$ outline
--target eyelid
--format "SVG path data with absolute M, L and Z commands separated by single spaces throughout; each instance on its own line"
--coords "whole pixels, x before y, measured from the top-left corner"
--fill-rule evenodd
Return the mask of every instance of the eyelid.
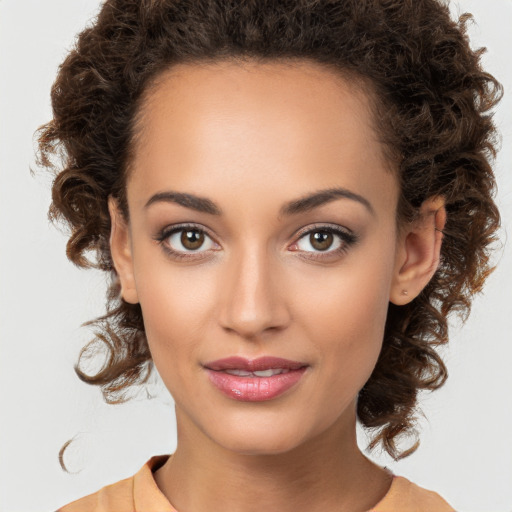
M 209 229 L 202 225 L 191 222 L 186 222 L 182 223 L 174 224 L 162 228 L 154 238 L 158 240 L 167 238 L 171 235 L 177 232 L 184 231 L 188 229 L 198 231 L 205 234 L 213 240 L 214 238 L 210 233 Z
M 201 251 L 200 249 L 193 251 L 184 251 L 172 249 L 165 241 L 170 238 L 173 234 L 188 230 L 200 232 L 208 237 L 214 245 L 219 246 L 212 235 L 209 232 L 208 228 L 201 225 L 189 222 L 187 223 L 174 224 L 163 228 L 154 238 L 163 248 L 164 250 L 174 258 L 180 259 L 197 258 L 197 255 L 202 255 L 212 250 L 219 250 L 217 249 L 210 249 Z
M 324 251 L 307 251 L 300 249 L 295 249 L 294 252 L 298 252 L 300 257 L 310 260 L 323 260 L 338 256 L 344 253 L 354 244 L 358 242 L 358 237 L 351 229 L 335 224 L 327 224 L 318 224 L 310 225 L 300 230 L 296 236 L 295 242 L 293 242 L 292 247 L 297 245 L 301 240 L 312 233 L 319 232 L 325 232 L 332 233 L 340 239 L 340 246 L 334 249 L 328 249 Z
M 305 227 L 299 230 L 295 236 L 295 240 L 291 245 L 292 247 L 307 235 L 317 232 L 326 232 L 331 233 L 337 236 L 341 239 L 341 246 L 335 249 L 328 249 L 324 251 L 306 251 L 298 249 L 291 252 L 307 253 L 311 256 L 303 256 L 307 259 L 319 259 L 331 257 L 344 252 L 348 250 L 349 246 L 358 241 L 357 235 L 350 229 L 337 224 L 321 223 L 317 223 Z M 214 245 L 219 246 L 214 237 L 210 234 L 209 229 L 202 225 L 188 222 L 188 223 L 175 224 L 163 228 L 154 238 L 163 248 L 166 252 L 174 258 L 180 259 L 197 258 L 203 258 L 211 251 L 217 251 L 220 249 L 195 250 L 183 251 L 172 249 L 165 241 L 174 234 L 188 229 L 199 232 L 207 236 L 211 240 Z
M 341 226 L 337 224 L 323 223 L 314 223 L 316 224 L 306 226 L 298 231 L 296 235 L 297 240 L 303 237 L 303 236 L 312 232 L 321 231 L 331 231 L 335 233 L 340 233 L 349 237 L 356 237 L 353 231 L 348 228 Z

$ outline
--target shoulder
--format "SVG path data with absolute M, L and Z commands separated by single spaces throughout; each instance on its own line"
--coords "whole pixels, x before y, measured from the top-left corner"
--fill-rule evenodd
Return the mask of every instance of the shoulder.
M 413 483 L 404 477 L 399 476 L 395 476 L 391 486 L 387 494 L 370 512 L 455 512 L 455 509 L 446 502 L 439 494 L 421 487 Z
M 70 503 L 58 509 L 58 512 L 104 512 L 113 510 L 126 511 L 134 509 L 133 490 L 133 476 L 104 487 L 98 491 Z
M 94 493 L 72 502 L 58 509 L 57 512 L 145 512 L 156 509 L 160 512 L 176 512 L 159 489 L 153 477 L 153 472 L 164 463 L 171 455 L 157 455 L 148 460 L 135 475 L 104 487 Z

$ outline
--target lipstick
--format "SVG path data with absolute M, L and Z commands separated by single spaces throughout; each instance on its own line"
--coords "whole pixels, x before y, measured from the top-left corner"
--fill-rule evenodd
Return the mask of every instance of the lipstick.
M 241 401 L 266 401 L 277 397 L 299 382 L 308 367 L 305 363 L 269 356 L 265 356 L 252 360 L 236 356 L 209 362 L 204 365 L 210 381 L 220 391 L 230 398 Z

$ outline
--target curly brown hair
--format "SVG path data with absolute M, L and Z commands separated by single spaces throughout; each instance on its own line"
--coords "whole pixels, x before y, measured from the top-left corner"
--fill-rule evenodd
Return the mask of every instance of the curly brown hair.
M 153 366 L 145 334 L 140 306 L 122 300 L 109 246 L 110 220 L 107 203 L 109 194 L 118 199 L 124 214 L 128 215 L 124 188 L 137 132 L 137 117 L 145 93 L 159 74 L 178 63 L 249 59 L 261 62 L 292 59 L 311 60 L 359 78 L 373 89 L 380 135 L 393 158 L 402 188 L 397 217 L 400 222 L 412 221 L 424 199 L 441 195 L 446 201 L 447 217 L 439 269 L 421 294 L 404 307 L 390 304 L 381 354 L 372 375 L 359 394 L 357 413 L 361 424 L 373 433 L 372 448 L 380 444 L 394 458 L 402 458 L 416 449 L 418 441 L 403 451 L 396 445 L 399 438 L 414 432 L 418 391 L 438 389 L 447 379 L 447 370 L 435 347 L 448 341 L 447 316 L 452 310 L 467 315 L 473 295 L 480 290 L 491 269 L 489 255 L 501 219 L 494 201 L 495 181 L 490 163 L 495 156 L 496 136 L 491 111 L 502 95 L 501 85 L 480 67 L 481 50 L 471 50 L 466 31 L 469 14 L 453 22 L 448 7 L 435 0 L 106 0 L 94 22 L 78 36 L 76 44 L 61 66 L 52 90 L 53 119 L 39 130 L 39 162 L 55 172 L 49 216 L 54 220 L 63 220 L 72 230 L 66 249 L 69 259 L 80 267 L 98 267 L 110 275 L 106 315 L 88 323 L 96 325 L 96 337 L 82 349 L 75 370 L 82 381 L 100 386 L 107 403 L 126 401 L 126 391 L 133 384 L 146 382 Z M 101 369 L 92 376 L 84 372 L 80 363 L 100 346 L 108 353 Z

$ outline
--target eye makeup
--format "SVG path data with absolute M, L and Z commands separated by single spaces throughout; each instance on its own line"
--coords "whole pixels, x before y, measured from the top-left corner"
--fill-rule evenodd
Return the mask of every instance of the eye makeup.
M 350 230 L 337 225 L 329 224 L 317 224 L 301 229 L 295 236 L 296 241 L 287 248 L 292 252 L 296 252 L 302 259 L 324 261 L 335 259 L 343 254 L 358 241 L 358 237 Z M 203 226 L 192 223 L 179 224 L 167 226 L 154 237 L 165 253 L 172 259 L 177 261 L 205 259 L 211 257 L 212 253 L 220 250 L 220 246 Z M 304 249 L 309 244 L 312 250 Z M 182 249 L 177 249 L 175 245 L 181 245 Z
M 170 258 L 178 261 L 189 260 L 197 260 L 206 258 L 210 255 L 203 254 L 208 251 L 202 251 L 196 250 L 201 248 L 204 244 L 202 243 L 197 247 L 187 250 L 183 243 L 191 243 L 194 247 L 199 242 L 204 242 L 205 239 L 210 240 L 210 244 L 218 247 L 214 249 L 209 248 L 209 251 L 218 251 L 220 246 L 215 243 L 205 228 L 197 224 L 189 223 L 166 226 L 154 239 L 156 240 L 164 251 Z M 178 250 L 172 247 L 169 241 L 174 238 L 179 238 L 179 242 L 186 250 Z M 181 237 L 174 236 L 181 233 Z
M 305 259 L 324 261 L 331 259 L 335 259 L 348 251 L 350 247 L 357 243 L 358 239 L 357 235 L 350 230 L 337 225 L 329 224 L 314 224 L 316 225 L 306 227 L 297 234 L 297 241 L 289 248 L 293 251 L 297 251 L 299 256 Z M 332 243 L 327 249 L 320 248 L 318 251 L 308 251 L 300 248 L 300 241 L 305 240 L 311 247 L 315 248 L 314 244 L 324 244 L 326 240 L 330 242 L 337 239 L 336 248 L 331 248 Z

